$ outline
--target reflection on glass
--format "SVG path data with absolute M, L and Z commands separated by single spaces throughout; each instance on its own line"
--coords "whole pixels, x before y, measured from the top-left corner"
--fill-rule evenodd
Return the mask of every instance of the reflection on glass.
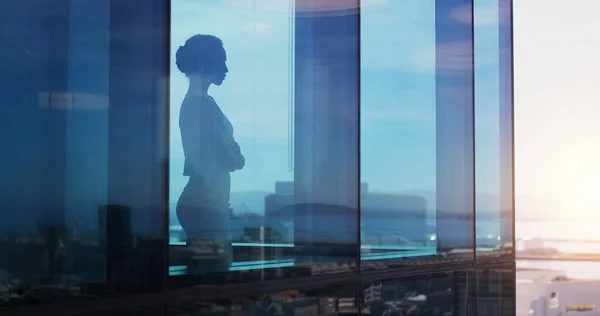
M 499 45 L 500 49 L 499 56 L 500 60 L 499 64 L 500 108 L 500 146 L 501 150 L 500 165 L 501 174 L 500 179 L 500 213 L 501 243 L 502 247 L 514 253 L 514 205 L 515 201 L 514 196 L 514 136 L 513 69 L 513 55 L 512 1 L 508 0 L 499 0 Z
M 473 5 L 476 11 L 488 10 L 492 13 L 485 16 L 475 14 L 474 19 L 475 27 L 474 31 L 475 45 L 475 86 L 476 168 L 476 207 L 477 217 L 476 238 L 478 251 L 499 249 L 500 245 L 500 198 L 499 194 L 500 186 L 500 171 L 499 124 L 499 97 L 498 18 L 498 0 L 476 0 Z M 492 20 L 487 23 L 491 16 Z M 486 19 L 484 23 L 481 19 Z
M 468 312 L 473 310 L 475 304 L 467 300 L 468 294 L 474 290 L 475 281 L 473 273 L 461 272 L 456 272 L 447 276 L 431 275 L 393 279 L 363 283 L 362 290 L 362 301 L 364 314 L 376 316 L 399 315 L 421 316 L 428 315 L 472 315 Z
M 472 123 L 472 75 L 471 16 L 463 14 L 470 9 L 470 1 L 390 1 L 384 5 L 382 10 L 372 9 L 361 13 L 361 179 L 364 183 L 361 187 L 361 239 L 363 260 L 404 258 L 454 254 L 469 257 L 473 250 L 472 222 L 473 218 L 473 198 Z M 392 29 L 395 36 L 388 35 Z
M 174 1 L 171 6 L 171 53 L 172 57 L 171 78 L 170 216 L 171 274 L 176 275 L 198 272 L 223 271 L 243 271 L 274 267 L 285 267 L 294 261 L 288 253 L 293 246 L 293 214 L 290 207 L 294 204 L 294 174 L 290 167 L 291 142 L 291 73 L 290 68 L 291 18 L 290 1 L 280 2 L 275 13 L 258 8 L 250 10 L 244 6 L 214 2 Z M 180 60 L 184 55 L 189 58 L 197 73 L 191 76 L 182 76 Z M 231 67 L 224 84 L 206 94 L 200 89 L 201 83 L 219 85 Z M 210 244 L 185 250 L 185 244 L 194 239 L 199 239 Z M 212 181 L 201 181 L 211 164 L 216 166 Z M 221 260 L 201 259 L 200 248 L 204 248 L 206 257 L 215 251 Z M 188 259 L 197 256 L 195 271 L 187 271 Z M 197 33 L 210 34 L 216 37 L 201 37 Z M 201 38 L 213 39 L 216 45 L 208 46 L 212 43 Z M 220 243 L 211 249 L 210 240 Z M 219 248 L 223 248 L 223 256 L 218 254 Z
M 414 273 L 418 269 L 445 269 L 444 259 L 459 261 L 471 268 L 474 240 L 472 60 L 470 1 L 373 1 L 358 11 L 359 1 L 260 1 L 249 7 L 247 1 L 126 1 L 0 1 L 0 57 L 0 124 L 6 131 L 0 139 L 2 175 L 0 181 L 0 315 L 8 304 L 24 315 L 43 312 L 60 315 L 110 315 L 114 313 L 162 315 L 168 299 L 168 313 L 321 315 L 342 314 L 472 314 L 464 300 L 473 278 L 463 273 L 370 282 L 385 273 L 365 271 L 397 265 L 393 273 Z M 496 171 L 509 170 L 512 151 L 503 151 L 511 134 L 509 54 L 501 50 L 498 97 L 500 150 Z M 499 177 L 500 212 L 500 236 L 509 242 L 510 213 L 512 177 Z M 503 25 L 498 41 L 509 44 L 510 34 Z M 421 259 L 409 262 L 395 260 L 410 257 Z M 165 16 L 170 4 L 171 20 Z M 225 281 L 235 285 L 213 284 Z
M 355 5 L 348 11 L 327 11 L 316 4 L 312 15 L 309 6 L 296 6 L 292 0 L 278 3 L 272 10 L 262 5 L 249 8 L 235 4 L 189 1 L 172 2 L 171 48 L 172 62 L 171 72 L 170 187 L 170 273 L 173 277 L 197 274 L 226 274 L 250 279 L 349 271 L 355 268 L 358 254 L 358 164 L 358 15 Z
M 515 310 L 518 306 L 515 306 L 515 274 L 514 265 L 508 264 L 509 265 L 496 266 L 486 269 L 480 269 L 478 273 L 477 288 L 477 315 L 483 315 L 497 316 L 508 315 L 515 315 Z M 523 293 L 523 299 L 530 300 L 530 298 L 537 294 L 534 289 L 529 293 Z M 529 310 L 527 309 L 519 308 L 517 315 L 525 315 L 521 313 Z M 536 271 L 526 271 L 523 273 L 536 273 Z M 528 289 L 535 287 L 539 287 L 527 285 Z
M 169 315 L 190 315 L 190 311 L 195 315 L 304 315 L 308 316 L 319 315 L 358 315 L 360 306 L 355 285 L 350 283 L 336 285 L 324 286 L 315 286 L 308 288 L 290 288 L 274 291 L 262 292 L 258 290 L 234 293 L 228 293 L 223 297 L 213 297 L 209 294 L 202 299 L 194 298 L 189 299 L 174 297 L 168 307 Z
M 420 256 L 436 254 L 436 218 L 435 97 L 435 4 L 430 1 L 390 1 L 379 10 L 367 10 L 361 14 L 361 178 L 364 183 L 361 187 L 361 237 L 363 260 L 412 256 Z M 410 12 L 414 19 L 404 19 L 405 12 Z M 395 36 L 386 35 L 390 30 L 394 30 Z M 413 29 L 419 29 L 418 34 L 413 33 Z
M 177 203 L 177 217 L 185 233 L 189 254 L 188 273 L 197 269 L 205 271 L 212 269 L 228 269 L 232 260 L 231 236 L 228 211 L 230 195 L 230 172 L 242 169 L 245 164 L 245 159 L 233 135 L 233 125 L 223 113 L 214 99 L 207 92 L 211 85 L 221 86 L 228 71 L 226 64 L 226 53 L 220 38 L 208 35 L 195 35 L 186 41 L 185 45 L 178 49 L 176 62 L 179 70 L 189 78 L 189 87 L 180 109 L 179 123 L 185 158 L 183 175 L 190 177 Z
M 477 214 L 476 233 L 477 250 L 483 255 L 487 252 L 504 248 L 512 248 L 512 120 L 512 107 L 511 92 L 507 87 L 511 81 L 511 59 L 510 24 L 508 20 L 511 11 L 506 8 L 508 0 L 474 0 L 475 95 L 475 136 L 476 186 L 476 210 Z
M 0 147 L 11 152 L 0 157 L 2 168 L 0 194 L 0 305 L 21 306 L 88 299 L 163 291 L 164 249 L 164 173 L 166 153 L 160 142 L 164 133 L 165 90 L 161 82 L 166 64 L 164 50 L 167 27 L 164 22 L 164 2 L 155 1 L 156 6 L 131 2 L 49 0 L 49 1 L 0 2 L 0 88 L 0 119 L 5 133 L 0 139 Z

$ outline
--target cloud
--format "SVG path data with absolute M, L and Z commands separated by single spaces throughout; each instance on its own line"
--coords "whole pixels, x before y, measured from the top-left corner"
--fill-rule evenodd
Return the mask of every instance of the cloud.
M 456 20 L 462 23 L 467 24 L 471 24 L 473 20 L 472 13 L 472 6 L 469 4 L 467 5 L 455 8 L 451 10 L 450 15 Z
M 49 92 L 40 92 L 38 95 L 38 108 L 45 109 L 72 110 L 86 111 L 95 110 L 107 110 L 109 106 L 109 99 L 108 95 L 79 92 L 66 92 L 53 91 Z
M 441 71 L 448 71 L 469 70 L 473 68 L 473 60 L 472 45 L 470 39 L 468 40 L 456 41 L 452 42 L 440 43 L 434 46 L 424 47 L 414 51 L 412 59 L 415 66 L 417 66 L 423 70 L 430 72 Z
M 465 40 L 461 41 L 458 41 L 436 44 L 436 69 L 455 70 L 473 69 L 473 59 L 472 44 L 471 40 Z
M 262 22 L 251 22 L 246 25 L 243 29 L 244 31 L 257 34 L 261 34 L 264 33 L 270 29 L 271 27 L 270 25 Z
M 474 0 L 475 5 L 474 10 L 470 4 L 453 9 L 450 13 L 454 19 L 462 23 L 470 25 L 474 22 L 474 27 L 495 27 L 499 25 L 510 25 L 511 10 L 510 1 L 506 0 L 495 1 L 485 0 Z
M 370 124 L 383 121 L 401 122 L 404 121 L 414 121 L 433 122 L 435 119 L 435 112 L 432 106 L 429 111 L 424 107 L 419 107 L 412 104 L 410 105 L 387 106 L 386 108 L 373 110 L 365 109 L 361 111 L 361 122 L 364 124 Z

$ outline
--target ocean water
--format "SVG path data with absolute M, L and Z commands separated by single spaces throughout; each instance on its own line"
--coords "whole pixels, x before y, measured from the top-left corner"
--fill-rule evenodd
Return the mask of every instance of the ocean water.
M 554 270 L 563 272 L 567 277 L 576 279 L 587 280 L 600 280 L 600 262 L 568 261 L 537 260 L 536 260 L 517 260 L 516 263 L 517 269 L 531 269 Z
M 593 220 L 587 221 L 544 221 L 540 222 L 518 221 L 515 224 L 515 232 L 516 238 L 528 239 L 533 238 L 540 238 L 550 240 L 561 240 L 559 241 L 545 241 L 543 245 L 555 248 L 562 252 L 581 253 L 600 253 L 600 227 L 599 223 Z M 600 262 L 566 261 L 540 260 L 517 260 L 517 268 L 542 269 L 563 271 L 567 277 L 578 279 L 593 280 L 600 280 Z
M 519 221 L 517 220 L 515 224 L 516 238 L 525 238 L 525 239 L 537 237 L 541 238 L 562 239 L 566 239 L 575 241 L 580 240 L 596 240 L 600 241 L 600 223 L 594 220 L 568 221 Z
M 545 239 L 544 245 L 548 247 L 553 247 L 563 252 L 582 253 L 600 253 L 600 224 L 594 221 L 558 221 L 536 222 L 521 222 L 517 221 L 515 225 L 515 232 L 516 238 L 526 239 L 537 238 Z

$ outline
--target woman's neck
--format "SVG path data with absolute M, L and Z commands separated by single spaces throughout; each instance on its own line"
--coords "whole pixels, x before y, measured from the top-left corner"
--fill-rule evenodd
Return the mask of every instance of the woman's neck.
M 190 92 L 199 93 L 203 95 L 207 95 L 209 87 L 210 87 L 210 83 L 201 76 L 199 75 L 191 75 L 189 79 L 189 87 L 188 92 Z

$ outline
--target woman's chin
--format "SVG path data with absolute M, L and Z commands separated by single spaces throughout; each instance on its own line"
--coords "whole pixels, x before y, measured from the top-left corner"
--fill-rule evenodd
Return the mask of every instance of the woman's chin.
M 226 78 L 221 78 L 223 79 L 218 79 L 213 82 L 213 84 L 217 85 L 218 86 L 222 85 L 225 79 Z

